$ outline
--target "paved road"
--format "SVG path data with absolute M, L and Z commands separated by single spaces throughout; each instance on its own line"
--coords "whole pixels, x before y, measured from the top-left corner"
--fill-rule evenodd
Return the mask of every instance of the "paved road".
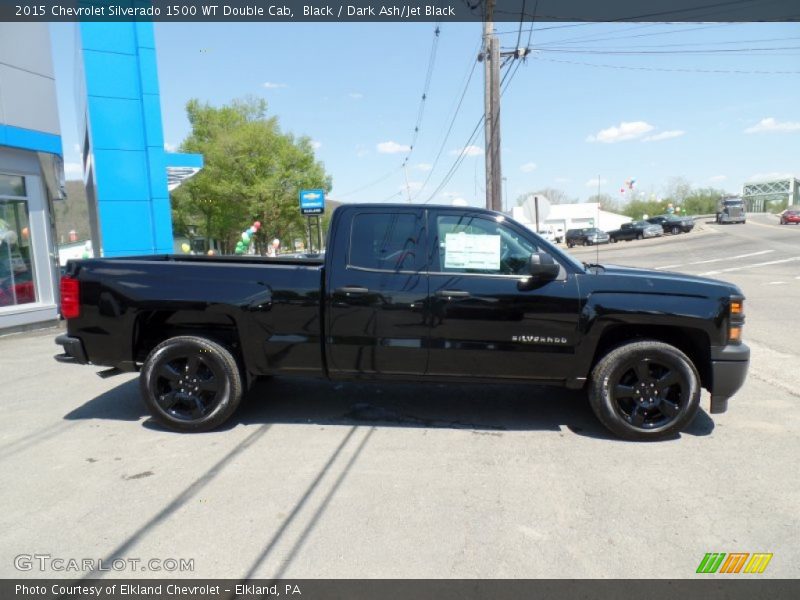
M 602 247 L 599 261 L 709 274 L 739 284 L 747 295 L 745 340 L 753 346 L 752 375 L 725 415 L 701 414 L 679 439 L 649 444 L 623 442 L 609 437 L 594 418 L 581 393 L 518 386 L 348 385 L 278 379 L 258 386 L 228 428 L 207 434 L 181 435 L 159 430 L 144 414 L 133 375 L 100 380 L 90 368 L 55 364 L 52 332 L 0 338 L 0 369 L 2 373 L 0 439 L 0 577 L 17 576 L 12 560 L 19 554 L 46 553 L 58 558 L 194 558 L 194 577 L 691 577 L 705 552 L 774 552 L 765 577 L 797 577 L 800 558 L 799 418 L 797 312 L 800 301 L 800 227 L 780 227 L 763 215 L 740 227 L 703 224 L 692 234 Z M 106 576 L 151 576 L 155 573 L 128 570 Z M 582 261 L 595 257 L 594 249 L 575 249 Z M 83 574 L 48 571 L 47 576 Z

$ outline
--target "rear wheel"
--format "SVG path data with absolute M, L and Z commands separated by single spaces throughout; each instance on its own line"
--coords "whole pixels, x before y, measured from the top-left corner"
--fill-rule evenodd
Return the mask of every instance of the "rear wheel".
M 700 397 L 700 386 L 698 374 L 690 359 L 680 350 L 671 345 L 656 341 L 637 341 L 618 347 L 601 359 L 593 369 L 589 391 L 590 404 L 598 419 L 611 431 L 620 437 L 631 440 L 655 440 L 674 436 L 693 420 L 698 410 Z
M 229 350 L 217 343 L 205 338 L 193 336 L 178 336 L 166 340 L 153 349 L 143 364 L 140 376 L 140 390 L 145 403 L 153 418 L 164 426 L 177 431 L 197 432 L 210 430 L 220 425 L 230 417 L 239 405 L 242 395 L 242 376 L 236 360 Z

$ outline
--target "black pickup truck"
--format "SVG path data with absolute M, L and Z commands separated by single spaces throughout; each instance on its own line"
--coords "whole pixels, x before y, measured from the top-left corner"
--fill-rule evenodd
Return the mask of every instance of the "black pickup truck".
M 620 228 L 608 232 L 611 242 L 639 240 L 646 238 L 657 237 L 663 235 L 663 230 L 661 226 L 644 221 L 634 221 L 622 224 Z
M 153 417 L 167 427 L 183 431 L 203 431 L 219 425 L 231 416 L 248 386 L 259 377 L 277 375 L 325 377 L 335 380 L 402 380 L 418 382 L 525 382 L 586 389 L 595 414 L 612 432 L 627 439 L 655 439 L 673 435 L 692 421 L 699 407 L 701 387 L 711 391 L 710 412 L 725 412 L 729 398 L 744 384 L 750 351 L 741 341 L 744 297 L 737 286 L 709 279 L 642 269 L 582 264 L 507 217 L 490 211 L 461 207 L 362 204 L 341 206 L 333 214 L 325 257 L 290 258 L 155 256 L 70 261 L 61 284 L 62 310 L 68 330 L 55 341 L 64 348 L 60 361 L 108 366 L 120 371 L 140 371 L 140 391 Z

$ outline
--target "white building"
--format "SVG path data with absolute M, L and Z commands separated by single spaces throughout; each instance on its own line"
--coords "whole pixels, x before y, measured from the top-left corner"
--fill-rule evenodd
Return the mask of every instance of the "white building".
M 559 238 L 569 229 L 577 229 L 591 227 L 596 227 L 604 231 L 609 231 L 620 228 L 623 223 L 631 222 L 632 218 L 600 209 L 599 203 L 576 203 L 574 204 L 557 204 L 549 206 L 548 210 L 540 212 L 539 225 L 539 230 L 552 230 Z M 511 216 L 516 220 L 534 230 L 535 217 L 527 207 L 513 207 Z

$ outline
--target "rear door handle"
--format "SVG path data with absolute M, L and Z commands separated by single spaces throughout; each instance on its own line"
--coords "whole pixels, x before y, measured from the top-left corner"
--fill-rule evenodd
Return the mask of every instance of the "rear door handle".
M 435 293 L 436 296 L 446 298 L 466 298 L 470 296 L 470 294 L 468 291 L 456 290 L 440 290 Z
M 344 286 L 345 287 L 340 287 L 335 290 L 336 294 L 353 295 L 361 295 L 369 293 L 369 289 L 364 287 Z

